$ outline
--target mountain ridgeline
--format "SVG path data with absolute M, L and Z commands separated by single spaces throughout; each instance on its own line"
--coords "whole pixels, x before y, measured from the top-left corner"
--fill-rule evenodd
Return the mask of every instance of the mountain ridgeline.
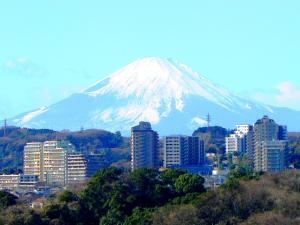
M 72 95 L 52 105 L 21 114 L 9 120 L 9 124 L 23 127 L 40 128 L 47 128 L 55 130 L 60 130 L 64 129 L 77 130 L 79 127 L 105 129 L 113 132 L 118 131 L 128 135 L 131 127 L 135 125 L 140 121 L 150 121 L 155 129 L 162 135 L 177 134 L 190 134 L 197 128 L 206 124 L 206 116 L 209 112 L 212 117 L 212 124 L 228 128 L 233 128 L 235 124 L 244 123 L 252 123 L 263 115 L 268 115 L 280 123 L 288 125 L 290 131 L 295 131 L 299 129 L 299 125 L 293 121 L 300 121 L 300 112 L 286 108 L 273 107 L 243 98 L 209 80 L 182 63 L 168 59 L 151 57 L 138 60 L 128 65 L 103 79 L 81 92 Z

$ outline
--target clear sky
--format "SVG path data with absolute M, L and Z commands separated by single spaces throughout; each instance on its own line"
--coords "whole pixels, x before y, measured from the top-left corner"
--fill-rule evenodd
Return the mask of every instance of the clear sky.
M 233 0 L 218 0 L 214 1 L 200 0 L 111 0 L 107 1 L 101 0 L 0 0 L 0 118 L 8 117 L 55 102 L 94 83 L 98 80 L 133 61 L 148 56 L 173 57 L 210 79 L 239 94 L 252 97 L 271 104 L 289 106 L 300 110 L 300 0 L 253 0 L 249 1 Z

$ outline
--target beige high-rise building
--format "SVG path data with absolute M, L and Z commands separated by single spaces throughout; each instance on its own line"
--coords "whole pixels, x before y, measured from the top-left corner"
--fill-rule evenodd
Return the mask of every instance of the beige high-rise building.
M 68 152 L 69 145 L 64 142 L 56 141 L 47 141 L 43 143 L 41 142 L 27 143 L 24 149 L 24 174 L 29 175 L 37 175 L 40 181 L 45 183 L 50 186 L 64 186 L 70 182 L 77 180 L 83 180 L 83 176 L 85 177 L 86 170 L 86 166 L 81 156 L 69 155 Z M 68 167 L 70 171 L 68 173 Z
M 46 141 L 43 145 L 43 153 L 41 161 L 43 162 L 43 168 L 42 166 L 43 174 L 41 180 L 45 181 L 48 185 L 49 184 L 56 186 L 63 186 L 66 184 L 67 180 L 67 149 L 64 148 L 60 146 L 60 142 L 56 141 Z
M 276 124 L 274 120 L 268 118 L 268 116 L 264 116 L 263 118 L 258 120 L 254 125 L 254 167 L 256 171 L 275 172 L 282 171 L 286 166 L 286 140 L 280 140 L 284 132 L 287 132 L 286 127 L 282 126 L 281 127 L 285 128 L 280 131 L 280 126 Z
M 33 142 L 31 143 L 27 143 L 25 147 L 24 148 L 24 155 L 23 160 L 24 160 L 23 164 L 24 166 L 23 170 L 24 174 L 32 175 L 36 175 L 40 178 L 39 179 L 43 180 L 43 169 L 42 171 L 43 165 L 42 159 L 43 149 L 43 143 L 39 142 Z
M 153 131 L 151 128 L 151 124 L 147 122 L 140 122 L 138 126 L 132 127 L 131 132 L 131 167 L 132 171 L 139 168 L 159 168 L 159 140 L 157 132 Z

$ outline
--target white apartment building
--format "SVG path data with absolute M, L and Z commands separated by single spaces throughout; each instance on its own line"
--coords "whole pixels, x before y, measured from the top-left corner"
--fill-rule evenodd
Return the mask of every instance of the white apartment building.
M 252 143 L 253 135 L 252 137 L 253 126 L 251 125 L 246 124 L 242 124 L 240 125 L 236 125 L 236 129 L 234 133 L 234 134 L 229 135 L 229 137 L 226 137 L 226 141 L 225 139 L 226 145 L 226 153 L 241 152 L 246 152 L 248 149 L 250 153 L 251 151 L 252 153 Z
M 67 182 L 68 184 L 84 182 L 86 180 L 87 172 L 87 162 L 86 157 L 82 154 L 68 154 L 67 159 L 68 163 L 67 164 Z
M 226 143 L 226 154 L 228 154 L 236 152 L 240 152 L 242 151 L 241 147 L 242 149 L 242 145 L 241 142 L 242 144 L 241 138 L 237 135 L 235 134 L 231 134 L 228 138 L 227 136 L 225 141 Z

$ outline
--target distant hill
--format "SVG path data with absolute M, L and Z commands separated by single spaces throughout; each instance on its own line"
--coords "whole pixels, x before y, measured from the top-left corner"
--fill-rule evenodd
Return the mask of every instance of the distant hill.
M 225 144 L 225 137 L 234 132 L 232 130 L 228 130 L 222 127 L 218 126 L 213 126 L 211 127 L 201 127 L 196 130 L 193 132 L 193 136 L 197 136 L 201 137 L 204 141 L 206 146 L 206 150 L 216 151 L 217 149 L 224 150 Z
M 300 132 L 289 132 L 288 135 L 289 140 L 292 141 L 299 141 L 300 143 Z
M 113 133 L 103 130 L 99 130 L 93 129 L 74 132 L 66 131 L 59 132 L 47 129 L 34 129 L 14 127 L 7 127 L 5 137 L 4 134 L 4 130 L 0 128 L 0 169 L 2 170 L 6 168 L 22 169 L 23 161 L 23 150 L 26 143 L 29 142 L 53 140 L 68 140 L 73 144 L 78 152 L 104 152 L 104 149 L 111 162 L 115 162 L 117 160 L 128 160 L 130 156 L 128 147 L 129 145 L 127 140 L 123 138 L 119 132 Z M 124 151 L 109 151 L 115 148 L 122 148 Z

